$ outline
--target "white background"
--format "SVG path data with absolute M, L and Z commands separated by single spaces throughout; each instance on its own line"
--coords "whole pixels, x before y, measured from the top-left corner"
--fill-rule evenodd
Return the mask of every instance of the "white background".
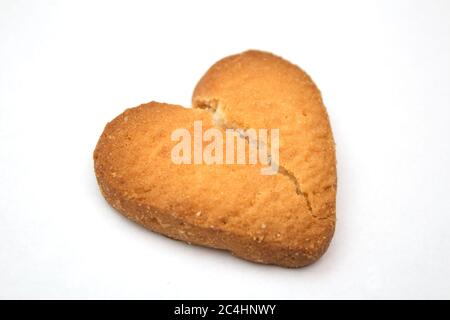
M 0 298 L 297 298 L 450 298 L 450 127 L 450 1 L 291 1 L 158 1 L 2 1 L 0 5 Z M 92 153 L 105 124 L 128 107 L 153 100 L 189 106 L 193 86 L 211 64 L 222 57 L 251 48 L 269 50 L 303 67 L 320 87 L 329 112 L 337 145 L 338 169 L 337 229 L 329 250 L 319 262 L 304 269 L 286 269 L 249 263 L 222 252 L 187 245 L 152 233 L 128 221 L 109 207 L 100 194 L 94 177 Z

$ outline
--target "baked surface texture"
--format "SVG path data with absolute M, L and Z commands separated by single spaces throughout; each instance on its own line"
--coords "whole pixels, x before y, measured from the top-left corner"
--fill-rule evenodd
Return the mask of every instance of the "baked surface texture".
M 336 173 L 334 143 L 328 117 L 318 90 L 309 77 L 299 68 L 280 58 L 268 53 L 257 51 L 248 51 L 222 60 L 211 67 L 198 84 L 193 95 L 193 109 L 153 102 L 129 109 L 107 124 L 94 152 L 95 173 L 102 193 L 108 202 L 122 214 L 151 230 L 185 242 L 229 251 L 235 255 L 251 261 L 288 267 L 301 267 L 316 261 L 326 250 L 334 233 L 335 217 Z M 171 150 L 176 143 L 170 139 L 174 129 L 185 128 L 192 132 L 195 120 L 202 120 L 204 130 L 214 127 L 224 132 L 225 128 L 278 128 L 280 132 L 280 171 L 274 175 L 261 175 L 261 164 L 213 164 L 174 164 L 171 159 Z M 248 140 L 237 136 L 247 144 Z M 218 124 L 217 113 L 221 117 Z

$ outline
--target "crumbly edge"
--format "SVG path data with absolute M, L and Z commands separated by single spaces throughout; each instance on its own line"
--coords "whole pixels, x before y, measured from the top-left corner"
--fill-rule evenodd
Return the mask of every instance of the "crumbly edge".
M 152 231 L 175 240 L 179 240 L 188 243 L 226 251 L 236 256 L 251 262 L 278 266 L 290 268 L 297 268 L 306 266 L 316 261 L 328 248 L 328 244 L 324 247 L 315 255 L 310 255 L 302 251 L 266 242 L 249 241 L 246 237 L 221 230 L 202 227 L 187 222 L 170 213 L 153 206 L 145 206 L 130 199 L 121 197 L 121 193 L 108 186 L 98 173 L 97 180 L 102 194 L 109 204 L 124 216 L 133 221 Z

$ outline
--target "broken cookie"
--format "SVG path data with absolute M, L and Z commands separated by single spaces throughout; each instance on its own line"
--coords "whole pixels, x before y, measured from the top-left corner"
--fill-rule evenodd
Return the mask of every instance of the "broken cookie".
M 316 261 L 326 250 L 331 240 L 335 225 L 336 169 L 334 142 L 327 114 L 319 91 L 309 76 L 298 67 L 279 57 L 260 51 L 249 51 L 223 59 L 213 65 L 196 85 L 192 101 L 194 109 L 154 102 L 129 109 L 107 124 L 94 152 L 95 173 L 102 193 L 108 202 L 121 213 L 151 230 L 190 243 L 229 251 L 235 255 L 256 262 L 291 267 L 301 267 Z

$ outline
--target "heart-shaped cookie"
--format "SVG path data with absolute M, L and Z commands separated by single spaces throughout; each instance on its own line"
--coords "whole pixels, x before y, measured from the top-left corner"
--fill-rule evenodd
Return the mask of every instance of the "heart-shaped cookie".
M 314 262 L 325 252 L 333 235 L 335 223 L 336 170 L 334 142 L 327 114 L 319 91 L 307 74 L 291 63 L 269 53 L 257 51 L 249 51 L 222 59 L 211 67 L 196 86 L 193 97 L 193 109 L 153 102 L 129 109 L 107 124 L 94 153 L 95 171 L 100 188 L 107 201 L 122 214 L 156 232 L 190 243 L 227 250 L 238 256 L 252 261 L 289 267 L 300 267 Z M 242 158 L 238 158 L 242 150 L 249 152 Z

